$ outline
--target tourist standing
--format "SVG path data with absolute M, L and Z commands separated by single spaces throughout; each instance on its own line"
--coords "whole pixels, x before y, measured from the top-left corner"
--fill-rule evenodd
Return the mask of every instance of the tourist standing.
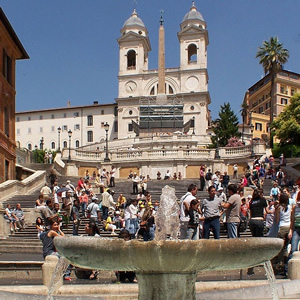
M 208 198 L 204 199 L 201 206 L 201 212 L 202 210 L 204 216 L 203 233 L 203 238 L 205 239 L 209 239 L 210 231 L 211 229 L 212 231 L 215 239 L 219 239 L 220 237 L 220 213 L 222 201 L 222 198 L 219 197 L 215 194 L 217 193 L 215 188 L 213 185 L 208 188 Z
M 189 215 L 190 218 L 188 224 L 187 235 L 187 239 L 194 240 L 198 240 L 199 238 L 199 227 L 200 219 L 199 210 L 199 206 L 200 204 L 198 200 L 195 199 L 190 202 Z
M 205 167 L 201 166 L 200 169 L 199 173 L 200 179 L 200 189 L 198 190 L 202 191 L 204 190 L 205 184 Z
M 228 201 L 224 203 L 224 201 L 221 206 L 227 210 L 225 211 L 226 215 L 227 229 L 228 238 L 237 238 L 238 236 L 238 231 L 237 229 L 240 222 L 240 221 L 241 200 L 239 194 L 237 194 L 237 186 L 234 184 L 230 184 L 228 187 L 228 193 L 230 197 L 229 197 Z
M 235 164 L 233 166 L 233 179 L 238 179 L 238 166 L 239 165 Z
M 71 219 L 73 219 L 73 234 L 74 236 L 78 236 L 78 234 L 80 223 L 80 215 L 79 210 L 80 212 L 80 207 L 79 200 L 75 198 L 71 213 Z
M 116 204 L 113 199 L 114 191 L 111 191 L 109 188 L 108 190 L 103 193 L 102 192 L 101 198 L 102 196 L 102 214 L 103 220 L 106 220 L 108 216 L 108 213 L 109 207 L 115 207 L 116 205 Z
M 226 171 L 225 171 L 222 177 L 222 181 L 221 181 L 223 189 L 224 187 L 225 193 L 227 193 L 227 189 L 230 179 L 230 178 Z
M 189 213 L 190 202 L 195 199 L 196 199 L 196 195 L 198 191 L 198 187 L 194 184 L 190 184 L 187 192 L 180 200 L 180 238 L 183 239 L 187 239 L 187 228 L 190 217 L 188 211 Z
M 110 176 L 110 187 L 115 187 L 115 174 L 116 170 L 114 166 L 111 167 Z

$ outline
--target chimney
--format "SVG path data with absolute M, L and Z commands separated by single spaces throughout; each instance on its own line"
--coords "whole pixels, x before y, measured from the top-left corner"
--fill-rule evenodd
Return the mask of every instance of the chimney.
M 67 103 L 67 107 L 70 108 L 71 106 L 71 102 L 69 100 Z
M 98 105 L 98 101 L 94 101 L 93 103 L 94 105 Z

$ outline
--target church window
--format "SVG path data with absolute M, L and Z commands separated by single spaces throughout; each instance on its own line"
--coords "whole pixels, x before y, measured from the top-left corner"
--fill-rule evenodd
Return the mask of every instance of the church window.
M 150 92 L 150 95 L 154 95 L 155 93 L 154 88 L 156 87 L 153 86 Z
M 132 115 L 133 113 L 133 111 L 131 109 L 129 112 L 129 115 Z
M 127 57 L 127 69 L 136 69 L 136 52 L 134 50 L 130 50 L 129 52 L 128 50 Z
M 79 140 L 76 140 L 75 143 L 75 147 L 78 148 L 80 144 L 79 145 Z
M 30 150 L 31 152 L 32 148 L 32 144 L 30 142 L 27 146 L 28 150 Z
M 138 31 L 138 32 L 141 36 L 142 32 L 142 31 Z
M 194 111 L 192 110 L 194 110 L 194 106 L 192 105 L 190 108 L 190 110 Z
M 115 121 L 114 124 L 114 132 L 118 132 L 118 121 Z
M 63 148 L 67 148 L 67 141 L 63 141 Z
M 173 88 L 169 85 L 168 87 L 169 91 L 169 94 L 174 94 Z
M 128 132 L 132 132 L 133 130 L 133 125 L 134 124 L 130 123 L 128 125 Z
M 52 142 L 51 145 L 51 149 L 55 149 L 55 142 Z
M 188 63 L 190 64 L 192 63 L 196 63 L 197 61 L 197 48 L 195 44 L 190 44 L 188 47 Z

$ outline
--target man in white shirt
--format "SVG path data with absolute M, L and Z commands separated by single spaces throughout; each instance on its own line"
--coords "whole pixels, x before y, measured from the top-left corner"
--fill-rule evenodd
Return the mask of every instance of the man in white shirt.
M 102 196 L 102 206 L 103 220 L 106 220 L 108 216 L 108 213 L 109 207 L 115 207 L 116 204 L 113 199 L 114 191 L 112 191 L 108 189 L 106 192 L 102 193 L 101 198 Z
M 195 197 L 198 191 L 198 189 L 196 185 L 194 184 L 190 184 L 188 188 L 188 192 L 180 199 L 180 238 L 182 239 L 186 239 L 187 237 L 187 226 L 190 218 L 188 212 L 190 204 L 191 201 L 197 198 Z

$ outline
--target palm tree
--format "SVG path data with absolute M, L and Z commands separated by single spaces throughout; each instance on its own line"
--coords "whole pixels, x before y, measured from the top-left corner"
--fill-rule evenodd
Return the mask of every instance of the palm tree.
M 259 63 L 263 66 L 265 74 L 270 74 L 271 78 L 271 89 L 270 122 L 270 126 L 273 121 L 274 108 L 275 88 L 275 83 L 274 85 L 276 74 L 283 68 L 283 64 L 287 62 L 289 57 L 289 51 L 283 47 L 283 43 L 279 43 L 279 39 L 276 37 L 271 37 L 269 41 L 264 41 L 262 46 L 259 47 L 255 58 L 259 58 Z M 270 147 L 273 148 L 273 139 L 270 131 Z

